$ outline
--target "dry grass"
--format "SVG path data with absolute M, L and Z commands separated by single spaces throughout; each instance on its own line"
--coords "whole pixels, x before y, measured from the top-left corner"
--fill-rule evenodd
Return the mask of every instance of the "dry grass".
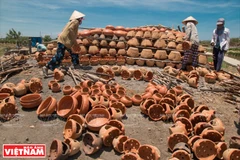
M 8 43 L 10 44 L 4 43 L 0 43 L 0 56 L 1 56 L 6 52 L 11 49 L 13 49 L 17 47 L 15 46 L 17 45 L 13 44 Z

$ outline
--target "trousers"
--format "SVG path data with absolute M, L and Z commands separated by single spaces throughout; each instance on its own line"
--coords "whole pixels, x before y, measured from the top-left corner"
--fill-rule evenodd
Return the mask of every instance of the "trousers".
M 221 69 L 222 64 L 224 57 L 224 51 L 219 48 L 217 48 L 213 47 L 213 58 L 214 68 L 216 71 L 220 71 Z
M 66 48 L 62 43 L 58 43 L 57 50 L 57 52 L 47 64 L 46 67 L 51 70 L 53 71 L 54 69 L 59 67 L 64 57 L 65 51 L 66 49 L 70 54 L 72 63 L 74 64 L 72 65 L 78 65 L 79 63 L 79 55 L 77 54 L 73 54 L 71 49 Z
M 192 55 L 192 61 L 193 59 L 192 64 L 194 67 L 197 67 L 198 63 L 198 48 L 199 46 L 195 44 L 192 44 L 191 48 L 190 49 L 185 51 L 183 60 L 182 65 L 183 68 L 185 69 L 190 55 Z

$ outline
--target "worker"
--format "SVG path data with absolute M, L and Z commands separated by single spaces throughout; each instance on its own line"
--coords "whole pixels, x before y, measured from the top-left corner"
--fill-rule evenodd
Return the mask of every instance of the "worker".
M 47 49 L 45 45 L 43 44 L 39 44 L 37 41 L 36 45 L 38 53 L 39 52 L 45 52 Z
M 196 26 L 198 23 L 198 21 L 194 18 L 191 16 L 188 17 L 181 22 L 186 26 L 185 33 L 186 33 L 184 37 L 183 38 L 184 40 L 192 42 L 191 43 L 191 47 L 190 49 L 185 51 L 184 54 L 183 63 L 182 61 L 182 66 L 181 70 L 186 70 L 188 60 L 190 55 L 192 55 L 192 63 L 193 67 L 197 67 L 198 63 L 198 51 L 199 43 L 198 32 Z
M 70 53 L 72 62 L 75 68 L 78 68 L 79 64 L 79 57 L 77 53 L 80 51 L 80 47 L 77 42 L 78 30 L 79 25 L 83 24 L 82 23 L 83 17 L 86 16 L 82 13 L 75 10 L 72 14 L 69 20 L 70 20 L 66 25 L 63 30 L 59 36 L 57 40 L 57 52 L 47 64 L 43 68 L 42 67 L 44 76 L 47 77 L 48 75 L 48 71 L 49 69 L 52 71 L 60 66 L 60 64 L 64 57 L 65 50 L 66 50 Z M 74 50 L 74 54 L 73 52 Z
M 224 58 L 224 54 L 226 53 L 229 48 L 230 38 L 229 36 L 230 32 L 228 28 L 224 27 L 225 21 L 223 18 L 219 18 L 216 24 L 217 25 L 216 29 L 213 30 L 213 33 L 211 42 L 211 46 L 213 46 L 213 58 L 214 68 L 217 72 L 221 70 L 222 63 Z

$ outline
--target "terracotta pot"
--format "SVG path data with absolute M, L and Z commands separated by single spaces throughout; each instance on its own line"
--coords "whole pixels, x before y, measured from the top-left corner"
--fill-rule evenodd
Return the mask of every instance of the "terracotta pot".
M 226 149 L 227 151 L 227 144 L 224 142 L 219 142 L 219 144 L 218 142 L 216 146 L 217 148 L 217 158 L 222 159 L 223 159 L 223 153 Z
M 240 149 L 240 137 L 238 136 L 232 136 L 229 141 L 229 148 L 233 148 Z
M 143 39 L 141 43 L 141 46 L 146 47 L 152 47 L 153 44 L 152 43 L 149 39 Z
M 190 107 L 186 104 L 182 103 L 182 104 L 177 105 L 175 109 L 173 110 L 176 112 L 180 110 L 187 110 L 190 115 L 192 112 Z
M 132 99 L 133 105 L 138 106 L 140 105 L 143 100 L 142 96 L 137 94 L 136 94 L 134 95 L 133 95 Z
M 36 112 L 38 116 L 39 115 L 41 117 L 46 117 L 50 115 L 56 110 L 57 106 L 57 101 L 54 97 L 50 96 L 48 97 L 43 101 L 41 103 L 38 108 Z
M 66 123 L 64 128 L 63 135 L 65 139 L 69 138 L 76 139 L 80 137 L 82 133 L 82 131 L 83 129 L 81 124 L 80 124 L 76 121 L 72 119 L 69 119 Z
M 174 148 L 174 147 L 177 143 L 182 142 L 187 143 L 189 139 L 188 138 L 185 134 L 177 133 L 173 134 L 171 134 L 168 138 L 168 147 L 172 152 Z
M 194 131 L 195 135 L 200 135 L 204 129 L 208 128 L 212 128 L 212 126 L 206 122 L 200 122 L 196 124 L 194 128 Z
M 166 48 L 167 45 L 165 40 L 161 39 L 159 39 L 154 43 L 154 47 L 156 47 L 158 49 L 162 49 Z
M 185 117 L 185 118 L 189 119 L 190 115 L 188 111 L 186 110 L 179 110 L 175 112 L 174 112 L 172 116 L 173 121 L 175 122 L 177 118 L 181 117 Z
M 138 150 L 140 146 L 141 145 L 139 141 L 133 138 L 128 138 L 123 144 L 123 149 L 125 153 L 133 152 L 134 153 L 138 153 Z
M 121 97 L 117 94 L 115 93 L 113 93 L 109 98 L 110 101 L 119 101 Z
M 85 130 L 86 125 L 85 127 L 86 124 L 85 119 L 82 115 L 77 114 L 74 114 L 70 115 L 67 119 L 67 121 L 71 119 L 75 121 L 81 125 L 83 130 L 84 128 Z
M 188 135 L 185 125 L 185 124 L 180 121 L 175 122 L 169 129 L 169 132 L 170 134 L 179 133 L 183 134 Z
M 25 83 L 18 83 L 14 88 L 13 86 L 14 95 L 17 96 L 22 96 L 26 94 L 27 93 L 27 89 L 24 84 Z
M 163 97 L 159 103 L 161 103 L 159 104 L 166 103 L 172 106 L 175 106 L 175 103 L 174 102 L 171 98 L 165 97 L 164 98 Z
M 52 82 L 51 88 L 52 92 L 56 93 L 61 91 L 61 86 L 58 82 L 54 82 L 53 84 Z
M 146 80 L 148 82 L 152 80 L 153 78 L 153 72 L 149 71 L 147 71 L 147 72 L 143 74 L 143 78 L 145 82 Z
M 107 109 L 109 106 L 109 99 L 107 97 L 101 96 L 100 96 L 99 100 L 99 104 L 100 104 L 106 107 Z
M 127 114 L 126 113 L 126 106 L 121 102 L 118 101 L 114 102 L 109 106 L 117 109 L 120 109 L 123 115 Z
M 33 93 L 40 93 L 42 90 L 43 89 L 42 82 L 34 81 L 36 82 L 30 82 L 29 85 L 29 90 Z
M 109 121 L 110 117 L 111 117 L 109 112 L 108 111 L 108 110 L 101 108 L 95 108 L 91 110 L 86 114 L 86 116 L 85 117 L 87 126 L 89 130 L 94 131 L 99 131 L 102 126 L 103 126 Z
M 99 136 L 103 139 L 103 143 L 104 145 L 109 147 L 112 146 L 113 139 L 118 136 L 120 135 L 120 130 L 116 127 L 109 125 L 104 125 L 99 131 Z
M 166 94 L 168 89 L 167 88 L 167 87 L 162 85 L 158 85 L 155 87 L 159 90 L 158 91 L 161 95 L 165 95 Z
M 188 145 L 192 148 L 195 142 L 199 139 L 201 139 L 201 137 L 197 135 L 195 135 L 191 137 L 190 138 L 188 141 Z
M 109 89 L 107 89 L 103 91 L 102 94 L 104 97 L 109 97 L 114 93 Z
M 208 122 L 215 118 L 215 110 L 203 110 L 202 113 L 206 118 L 207 122 Z
M 198 139 L 194 144 L 192 148 L 193 151 L 195 155 L 198 159 L 214 159 L 217 155 L 217 148 L 215 144 L 211 140 L 205 139 Z
M 144 66 L 145 64 L 145 60 L 139 59 L 137 59 L 136 62 L 137 65 L 140 66 Z
M 48 86 L 50 90 L 52 85 L 52 84 L 58 81 L 54 80 L 51 80 L 48 82 Z
M 69 153 L 69 157 L 70 156 L 77 154 L 79 151 L 80 153 L 80 142 L 71 138 L 68 138 L 63 141 L 69 146 L 69 151 L 70 149 Z
M 66 95 L 70 95 L 72 92 L 73 91 L 71 86 L 69 85 L 65 85 L 63 88 L 63 94 Z
M 140 158 L 144 159 L 159 160 L 160 158 L 160 151 L 156 147 L 151 145 L 145 144 L 146 145 L 141 145 L 138 149 L 138 153 L 140 157 Z
M 86 80 L 80 83 L 81 87 L 91 87 L 93 84 L 94 83 L 90 80 Z
M 212 125 L 210 126 L 214 127 L 212 128 L 217 131 L 223 135 L 224 135 L 225 131 L 225 127 L 222 121 L 220 120 L 222 119 L 216 118 L 215 118 L 208 123 Z
M 182 104 L 187 104 L 192 110 L 194 107 L 194 100 L 191 98 L 187 98 L 183 100 L 179 103 Z
M 134 69 L 133 76 L 134 79 L 140 81 L 138 80 L 142 80 L 143 76 L 141 71 L 139 70 L 135 70 Z
M 81 90 L 82 95 L 91 95 L 91 91 L 92 92 L 90 88 L 88 87 L 82 87 Z
M 226 150 L 223 152 L 223 159 L 226 160 L 235 160 L 239 159 L 240 154 L 240 150 L 238 149 L 234 149 L 230 148 Z
M 10 94 L 8 93 L 0 93 L 0 101 L 1 101 L 6 98 L 10 96 Z
M 155 103 L 154 99 L 145 99 L 147 100 L 143 101 L 142 102 L 140 105 L 141 112 L 146 115 L 148 115 L 148 110 L 151 105 L 155 104 Z
M 182 46 L 184 51 L 185 50 L 189 50 L 190 49 L 192 44 L 191 43 L 190 41 L 183 41 Z
M 125 130 L 124 125 L 120 120 L 112 119 L 114 120 L 110 120 L 107 124 L 115 127 L 119 129 L 120 130 L 120 134 L 125 134 Z
M 201 113 L 194 113 L 192 114 L 191 114 L 189 119 L 191 122 L 193 127 L 195 127 L 196 124 L 200 122 L 206 122 L 206 117 Z
M 120 101 L 127 107 L 131 107 L 133 103 L 131 98 L 125 95 L 126 96 L 121 97 Z
M 148 109 L 148 111 L 147 111 L 150 118 L 151 119 L 154 121 L 158 121 L 162 119 L 165 115 L 165 110 L 161 105 L 157 104 L 155 104 L 151 105 Z
M 55 69 L 54 72 L 54 79 L 59 82 L 59 81 L 63 81 L 64 77 L 64 76 L 63 72 L 58 69 Z
M 120 98 L 121 99 L 124 95 L 125 97 L 126 92 L 123 90 L 119 90 L 119 88 L 116 92 L 116 93 Z
M 128 70 L 122 70 L 121 75 L 121 76 L 123 80 L 127 80 L 131 79 L 131 72 Z
M 136 60 L 128 57 L 126 59 L 126 63 L 129 65 L 134 65 Z
M 114 119 L 121 120 L 123 116 L 122 111 L 118 108 L 109 107 L 108 110 L 113 120 Z
M 6 120 L 10 120 L 10 119 L 14 118 L 15 114 L 17 113 L 17 109 L 15 104 L 8 102 L 3 101 L 3 102 L 0 103 L 0 119 Z
M 175 151 L 172 155 L 172 158 L 174 158 L 174 157 L 178 159 L 191 160 L 192 159 L 189 153 L 184 150 L 179 150 Z
M 125 153 L 121 158 L 121 160 L 140 160 L 141 159 L 139 155 L 137 153 L 127 152 L 129 153 Z
M 137 38 L 134 37 L 129 40 L 127 42 L 128 45 L 131 46 L 135 47 L 140 45 L 140 44 Z
M 220 133 L 218 131 L 207 128 L 203 130 L 201 134 L 201 137 L 205 139 L 208 139 L 214 142 L 220 142 L 224 140 L 224 139 Z
M 127 55 L 130 57 L 139 57 L 139 49 L 138 48 L 130 47 L 129 48 L 127 51 Z
M 60 100 L 57 105 L 57 114 L 61 117 L 66 118 L 72 114 L 75 114 L 77 111 L 78 102 L 76 98 L 72 96 L 68 95 L 64 96 L 60 99 Z
M 28 94 L 24 96 L 23 95 L 20 99 L 20 104 L 21 104 L 23 108 L 34 108 L 40 105 L 42 101 L 42 98 L 40 94 L 35 93 L 33 94 Z
M 180 87 L 179 85 L 175 87 L 172 89 L 176 92 L 177 96 L 182 94 L 183 93 L 183 89 L 181 85 Z
M 102 139 L 97 135 L 93 133 L 89 132 L 87 132 L 83 137 L 83 150 L 85 153 L 85 154 L 89 155 L 93 154 L 98 151 L 98 150 L 102 148 Z
M 51 144 L 50 147 L 50 152 L 48 158 L 50 160 L 66 160 L 68 158 L 70 150 L 69 145 L 64 142 L 60 141 L 62 140 L 54 139 Z
M 124 153 L 123 147 L 123 143 L 128 139 L 128 137 L 124 135 L 119 135 L 119 136 L 114 138 L 112 143 L 113 147 L 116 151 L 120 153 Z
M 89 110 L 89 102 L 88 95 L 81 95 L 81 94 L 80 92 L 76 92 L 78 93 L 72 96 L 76 98 L 79 105 L 77 107 L 77 113 L 79 114 L 83 114 L 83 115 L 87 114 L 87 113 Z
M 177 96 L 175 94 L 171 93 L 169 93 L 169 91 L 172 91 L 170 90 L 169 89 L 168 93 L 164 95 L 164 98 L 170 98 L 174 103 L 174 107 L 176 105 L 177 101 Z M 175 92 L 173 89 L 174 93 L 175 93 Z

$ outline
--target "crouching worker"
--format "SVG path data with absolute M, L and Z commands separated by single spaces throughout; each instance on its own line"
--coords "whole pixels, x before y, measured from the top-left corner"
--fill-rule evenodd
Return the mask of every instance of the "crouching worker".
M 40 52 L 45 52 L 47 49 L 45 45 L 43 44 L 36 43 L 37 51 Z
M 80 46 L 78 45 L 76 40 L 78 35 L 78 28 L 82 23 L 83 18 L 85 15 L 75 10 L 72 14 L 69 20 L 70 20 L 66 25 L 63 30 L 59 36 L 57 40 L 57 52 L 47 64 L 43 68 L 42 67 L 44 76 L 47 77 L 48 75 L 48 71 L 49 69 L 52 71 L 56 68 L 60 67 L 60 65 L 64 57 L 65 50 L 66 50 L 70 53 L 71 57 L 71 60 L 75 68 L 79 66 L 79 58 L 78 54 L 74 54 L 72 51 L 72 50 L 77 53 L 78 52 L 80 51 Z

